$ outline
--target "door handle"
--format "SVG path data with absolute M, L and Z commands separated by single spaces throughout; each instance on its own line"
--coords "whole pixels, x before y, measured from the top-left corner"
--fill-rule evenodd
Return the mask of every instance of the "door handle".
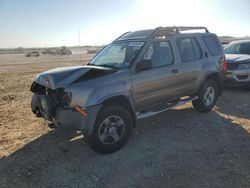
M 177 74 L 179 72 L 178 69 L 174 69 L 173 68 L 172 73 Z
M 204 54 L 207 59 L 208 57 L 208 52 L 205 51 Z

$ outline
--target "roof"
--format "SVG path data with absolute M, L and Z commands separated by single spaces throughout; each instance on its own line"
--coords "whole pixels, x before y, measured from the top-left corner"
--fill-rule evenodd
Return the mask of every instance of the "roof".
M 177 27 L 173 26 L 175 27 L 158 27 L 154 29 L 142 30 L 131 32 L 127 32 L 122 35 L 115 40 L 116 41 L 127 40 L 140 39 L 144 39 L 144 40 L 148 39 L 159 38 L 163 38 L 168 37 L 173 35 L 182 33 L 184 31 L 200 30 L 204 30 L 206 32 L 204 33 L 209 33 L 208 29 L 205 27 L 185 27 L 181 26 Z

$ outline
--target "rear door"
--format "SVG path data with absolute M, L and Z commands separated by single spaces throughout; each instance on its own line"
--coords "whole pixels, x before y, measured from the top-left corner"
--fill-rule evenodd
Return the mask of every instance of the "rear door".
M 205 59 L 202 48 L 199 42 L 197 37 L 192 36 L 194 35 L 187 36 L 189 35 L 182 36 L 184 35 L 179 35 L 181 36 L 175 37 L 175 46 L 178 53 L 178 57 L 180 62 L 178 67 L 179 75 L 179 86 L 178 95 L 180 96 L 191 95 L 195 93 L 196 92 L 199 85 L 198 83 L 198 79 L 202 73 L 202 70 L 204 66 L 210 66 L 204 62 L 204 57 Z

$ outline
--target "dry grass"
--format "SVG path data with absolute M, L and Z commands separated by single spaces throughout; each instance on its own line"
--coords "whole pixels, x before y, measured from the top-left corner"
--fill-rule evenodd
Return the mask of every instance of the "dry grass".
M 0 55 L 0 120 L 0 131 L 1 135 L 0 140 L 0 157 L 9 155 L 11 153 L 17 150 L 26 144 L 44 134 L 50 131 L 44 120 L 36 118 L 33 114 L 30 109 L 31 92 L 29 90 L 31 83 L 37 74 L 46 70 L 57 67 L 78 65 L 82 63 L 86 63 L 92 55 L 86 55 L 80 59 L 79 55 L 61 56 L 42 56 L 37 58 L 35 57 L 28 58 L 23 55 Z

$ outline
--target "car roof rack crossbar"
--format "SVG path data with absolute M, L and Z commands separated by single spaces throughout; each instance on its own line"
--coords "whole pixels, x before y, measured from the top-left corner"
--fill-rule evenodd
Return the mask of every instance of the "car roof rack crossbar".
M 181 31 L 194 30 L 205 30 L 206 33 L 209 33 L 208 29 L 205 27 L 197 26 L 199 27 L 195 26 L 197 27 L 191 27 L 179 26 L 181 27 L 176 27 L 179 32 Z
M 209 33 L 208 29 L 205 27 L 189 27 L 181 26 L 177 27 L 173 26 L 174 27 L 158 27 L 154 30 L 153 31 L 150 36 L 151 37 L 155 37 L 157 38 L 170 36 L 172 35 L 181 33 L 183 31 L 200 30 L 205 30 L 206 33 Z

